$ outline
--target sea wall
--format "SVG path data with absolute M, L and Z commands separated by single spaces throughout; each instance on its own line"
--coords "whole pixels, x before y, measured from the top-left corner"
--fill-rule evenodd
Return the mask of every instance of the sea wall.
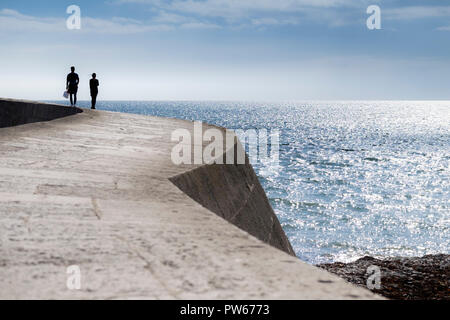
M 59 105 L 47 104 L 29 101 L 23 101 L 7 99 L 0 99 L 0 128 L 8 127 L 44 121 L 48 121 L 76 114 L 82 112 L 82 110 L 77 108 L 70 108 Z
M 275 214 L 261 185 L 247 157 L 247 164 L 220 165 L 220 164 L 206 165 L 169 179 L 190 197 L 214 213 L 260 240 L 295 257 L 295 253 Z M 238 143 L 234 148 L 241 147 Z
M 284 251 L 289 254 L 295 256 L 294 251 L 277 218 L 257 177 L 246 156 L 246 164 L 238 165 L 206 165 L 174 177 L 170 179 L 173 183 L 190 197 L 209 210 L 264 242 Z M 82 109 L 65 107 L 60 105 L 46 104 L 36 102 L 0 99 L 0 127 L 8 127 L 30 123 L 52 120 L 80 113 Z M 243 148 L 236 139 L 234 146 L 235 162 L 237 162 L 237 148 Z M 223 157 L 226 162 L 225 153 Z M 225 132 L 224 128 L 219 129 Z
M 67 117 L 80 111 L 66 107 L 23 101 L 0 100 L 0 119 L 2 126 L 25 125 L 0 129 L 0 299 L 277 299 L 380 299 L 369 291 L 351 284 L 325 271 L 305 263 L 293 256 L 293 251 L 250 164 L 234 165 L 177 165 L 170 159 L 175 143 L 170 137 L 175 130 L 195 131 L 191 121 L 83 109 L 83 113 Z M 78 266 L 81 276 L 81 290 L 70 290 L 67 285 L 69 267 Z

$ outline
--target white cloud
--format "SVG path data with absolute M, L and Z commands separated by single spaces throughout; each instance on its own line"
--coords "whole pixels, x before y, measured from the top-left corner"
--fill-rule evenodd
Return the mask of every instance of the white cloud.
M 182 12 L 193 13 L 204 16 L 230 18 L 249 15 L 252 12 L 269 12 L 273 13 L 278 12 L 290 13 L 297 12 L 301 12 L 310 7 L 319 7 L 326 8 L 344 6 L 352 6 L 356 1 L 344 0 L 279 0 L 275 1 L 271 0 L 208 0 L 204 1 L 188 0 L 185 1 L 177 0 L 167 5 L 170 9 Z
M 303 20 L 313 21 L 334 26 L 338 26 L 344 23 L 337 22 L 342 20 L 337 11 L 338 7 L 356 7 L 369 0 L 253 0 L 175 0 L 171 1 L 151 0 L 118 0 L 113 3 L 124 4 L 128 3 L 150 5 L 150 9 L 155 13 L 148 21 L 142 21 L 120 17 L 105 19 L 82 16 L 82 29 L 75 32 L 81 33 L 102 34 L 115 34 L 120 35 L 173 30 L 177 28 L 186 29 L 217 29 L 224 26 L 251 27 L 297 25 Z M 66 23 L 66 17 L 39 17 L 26 15 L 12 9 L 1 9 L 0 14 L 0 33 L 7 32 L 67 32 Z
M 38 18 L 21 14 L 17 11 L 8 9 L 2 9 L 0 12 L 0 32 L 23 31 L 51 32 L 54 32 L 65 28 L 65 19 L 49 18 Z
M 377 0 L 201 0 L 174 0 L 170 1 L 154 0 L 115 0 L 115 4 L 142 4 L 148 6 L 154 14 L 148 21 L 143 21 L 121 17 L 116 17 L 109 19 L 104 19 L 82 16 L 82 29 L 76 32 L 82 33 L 103 34 L 116 34 L 120 35 L 173 30 L 177 28 L 184 29 L 216 29 L 228 26 L 237 27 L 273 27 L 291 25 L 297 25 L 301 23 L 318 23 L 336 27 L 360 22 L 365 16 L 362 10 L 367 4 L 380 2 Z M 0 14 L 0 33 L 23 32 L 67 32 L 65 17 L 38 17 L 26 15 L 12 9 L 1 9 Z M 450 17 L 450 6 L 411 6 L 399 8 L 382 9 L 383 18 L 394 20 L 408 20 L 438 17 Z M 448 26 L 442 26 L 436 30 L 445 31 L 450 31 Z
M 382 10 L 382 15 L 388 19 L 397 20 L 410 20 L 430 18 L 443 17 L 450 17 L 450 6 L 411 6 L 407 7 L 403 7 L 391 9 Z
M 154 9 L 163 11 L 167 15 L 172 15 L 178 20 L 190 18 L 202 19 L 222 19 L 228 25 L 254 26 L 269 25 L 276 26 L 290 24 L 297 24 L 290 20 L 285 20 L 295 15 L 297 21 L 302 20 L 334 26 L 340 26 L 358 22 L 365 17 L 365 9 L 368 5 L 377 4 L 381 6 L 383 18 L 390 20 L 411 20 L 440 17 L 450 17 L 450 6 L 436 6 L 428 5 L 387 8 L 381 0 L 170 0 L 117 0 L 113 3 L 122 4 L 145 4 Z M 445 26 L 438 30 L 447 30 Z
M 295 25 L 299 23 L 298 19 L 294 18 L 279 19 L 268 17 L 264 18 L 260 18 L 251 20 L 252 25 L 259 26 L 268 26 L 273 25 L 271 26 L 280 25 Z
M 192 18 L 177 14 L 167 12 L 163 10 L 159 12 L 159 14 L 152 20 L 155 22 L 163 23 L 176 24 L 180 24 L 193 22 Z
M 440 31 L 450 31 L 450 26 L 441 26 L 443 27 L 438 27 L 437 30 Z
M 182 15 L 161 10 L 156 16 L 152 18 L 152 23 L 161 23 L 169 25 L 174 27 L 178 27 L 184 29 L 217 29 L 221 27 L 216 24 L 196 18 Z
M 159 10 L 164 13 L 156 19 L 163 19 L 164 16 L 175 22 L 184 18 L 209 19 L 209 20 L 222 19 L 225 24 L 234 25 L 245 25 L 249 26 L 297 24 L 300 16 L 305 16 L 317 22 L 332 25 L 341 25 L 334 21 L 328 20 L 327 17 L 333 18 L 337 16 L 336 12 L 343 8 L 357 9 L 359 10 L 369 3 L 377 3 L 379 0 L 175 0 L 171 1 L 151 0 L 116 0 L 115 4 L 146 4 L 153 10 Z M 325 14 L 321 17 L 317 14 L 317 10 Z
M 132 34 L 149 32 L 160 31 L 168 31 L 173 30 L 173 26 L 166 24 L 152 24 L 138 23 L 131 21 L 129 21 L 125 18 L 114 18 L 110 20 L 93 18 L 87 17 L 82 18 L 82 32 L 94 33 L 107 34 Z
M 221 27 L 215 24 L 206 23 L 200 22 L 191 22 L 189 23 L 185 23 L 180 25 L 180 28 L 185 29 L 217 29 L 221 28 Z
M 275 0 L 277 1 L 271 0 L 175 0 L 171 1 L 151 0 L 117 0 L 113 3 L 122 4 L 130 3 L 141 4 L 148 4 L 156 7 L 177 8 L 182 8 L 190 11 L 209 12 L 220 11 L 223 9 L 227 8 L 234 11 L 241 10 L 256 10 L 287 11 L 298 10 L 307 7 L 329 7 L 352 6 L 360 6 L 361 4 L 370 2 L 365 0 Z M 372 0 L 371 2 L 378 2 L 378 0 Z
M 17 11 L 3 8 L 0 12 L 0 33 L 5 32 L 9 34 L 16 32 L 37 32 L 44 33 L 67 32 L 66 19 L 62 18 L 36 17 L 22 14 Z M 82 29 L 75 32 L 93 34 L 131 34 L 148 32 L 173 30 L 173 25 L 157 23 L 157 24 L 152 23 L 148 24 L 132 19 L 117 17 L 109 19 L 101 19 L 82 16 Z
M 208 29 L 221 28 L 217 24 L 199 19 L 185 16 L 163 11 L 159 11 L 157 15 L 147 22 L 121 17 L 113 17 L 110 19 L 104 19 L 88 17 L 82 15 L 82 25 L 81 30 L 72 31 L 78 33 L 123 35 L 160 31 L 170 31 L 176 28 L 189 29 Z M 0 9 L 0 34 L 5 31 L 9 34 L 16 32 L 35 32 L 46 33 L 67 32 L 66 21 L 66 17 L 60 18 L 44 17 L 40 17 L 25 15 L 17 11 L 9 9 Z

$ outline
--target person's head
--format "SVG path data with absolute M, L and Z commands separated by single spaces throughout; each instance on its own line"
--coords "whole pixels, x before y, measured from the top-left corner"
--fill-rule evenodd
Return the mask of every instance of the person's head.
M 71 68 L 71 72 L 75 72 L 75 67 L 73 65 Z
M 92 76 L 93 79 L 96 79 L 96 73 L 93 73 Z

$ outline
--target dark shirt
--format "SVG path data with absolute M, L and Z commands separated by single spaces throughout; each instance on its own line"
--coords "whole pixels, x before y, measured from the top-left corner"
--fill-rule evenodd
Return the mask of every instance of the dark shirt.
M 79 78 L 78 74 L 74 73 L 69 73 L 67 77 L 67 82 L 69 86 L 70 87 L 74 88 L 78 87 L 79 79 Z
M 98 94 L 98 89 L 99 83 L 98 79 L 91 79 L 90 82 L 90 88 L 91 94 Z

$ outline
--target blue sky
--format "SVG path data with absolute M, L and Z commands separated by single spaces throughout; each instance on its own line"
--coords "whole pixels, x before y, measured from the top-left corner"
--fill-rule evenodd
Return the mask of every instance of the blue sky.
M 0 4 L 0 39 L 2 46 L 0 53 L 0 96 L 5 97 L 33 99 L 59 99 L 64 91 L 64 79 L 71 65 L 75 65 L 81 78 L 80 99 L 89 99 L 88 80 L 91 73 L 96 71 L 101 83 L 99 99 L 108 100 L 384 100 L 450 99 L 450 1 L 344 0 L 172 0 L 34 1 L 2 0 Z M 81 8 L 82 30 L 67 30 L 66 25 L 66 8 L 73 3 Z M 367 7 L 374 4 L 381 7 L 382 30 L 370 30 L 366 27 Z

